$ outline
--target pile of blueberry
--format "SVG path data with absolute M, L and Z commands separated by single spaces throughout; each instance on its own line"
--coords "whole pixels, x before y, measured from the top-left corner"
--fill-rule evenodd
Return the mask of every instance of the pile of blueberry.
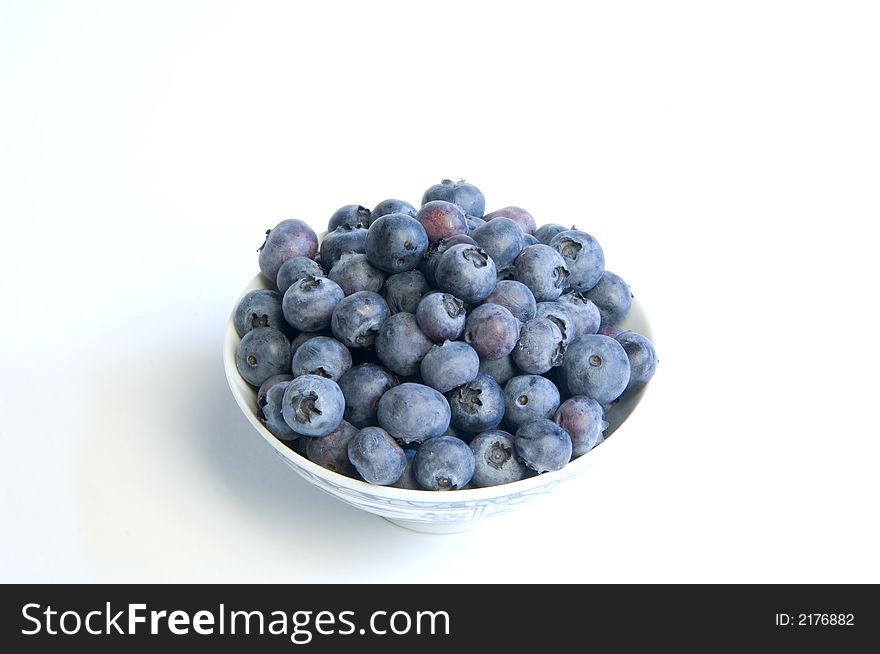
M 630 311 L 632 294 L 624 280 L 606 269 L 602 247 L 590 234 L 559 224 L 537 225 L 528 211 L 510 206 L 484 215 L 485 197 L 473 184 L 447 180 L 426 190 L 419 209 L 400 199 L 383 200 L 372 210 L 356 205 L 343 206 L 331 216 L 323 243 L 305 222 L 289 218 L 269 231 L 259 253 L 259 268 L 271 287 L 245 293 L 233 314 L 240 340 L 235 357 L 241 377 L 257 389 L 257 416 L 278 439 L 320 466 L 370 483 L 411 489 L 448 490 L 499 485 L 560 468 L 604 441 L 606 407 L 649 382 L 657 363 L 655 348 L 645 336 L 616 327 Z

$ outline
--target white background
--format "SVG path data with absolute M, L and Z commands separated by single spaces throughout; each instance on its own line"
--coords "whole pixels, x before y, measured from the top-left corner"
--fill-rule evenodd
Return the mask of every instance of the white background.
M 0 421 L 0 581 L 880 582 L 877 283 L 880 158 L 879 23 L 874 3 L 807 2 L 669 3 L 456 2 L 7 2 L 0 3 Z M 528 208 L 540 222 L 576 223 L 600 240 L 610 269 L 627 278 L 651 319 L 662 363 L 644 401 L 621 432 L 615 453 L 549 498 L 463 535 L 431 536 L 408 532 L 321 494 L 284 466 L 245 421 L 227 390 L 221 363 L 221 339 L 234 301 L 253 274 L 264 230 L 286 217 L 300 217 L 319 230 L 337 207 L 398 196 L 417 204 L 425 188 L 445 177 L 466 178 L 484 190 L 489 210 L 513 203 Z

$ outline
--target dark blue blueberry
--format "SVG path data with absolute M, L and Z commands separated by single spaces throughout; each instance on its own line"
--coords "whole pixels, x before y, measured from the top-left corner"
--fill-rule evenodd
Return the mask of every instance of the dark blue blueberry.
M 560 404 L 560 397 L 559 390 L 550 380 L 538 375 L 520 375 L 511 378 L 503 387 L 503 391 L 505 402 L 505 423 L 513 429 L 530 420 L 538 418 L 550 418 L 556 411 Z
M 358 429 L 343 419 L 335 429 L 324 437 L 303 439 L 306 443 L 306 455 L 309 460 L 316 464 L 334 472 L 351 477 L 355 477 L 355 470 L 350 461 L 348 454 L 348 445 L 352 438 L 358 433 Z
M 298 280 L 309 275 L 316 277 L 323 277 L 325 274 L 319 263 L 310 258 L 298 256 L 287 260 L 281 265 L 276 278 L 276 285 L 279 292 L 282 296 L 293 283 Z
M 339 378 L 352 366 L 352 359 L 349 350 L 336 339 L 323 336 L 318 336 L 303 343 L 292 356 L 291 368 L 292 374 L 296 377 L 306 374 L 318 375 L 338 382 Z
M 497 281 L 495 264 L 485 251 L 478 247 L 466 244 L 459 244 L 451 247 L 441 256 L 434 273 L 438 289 L 452 294 L 467 303 L 474 304 L 481 302 L 492 292 Z
M 630 378 L 626 390 L 637 389 L 642 387 L 648 383 L 655 372 L 658 361 L 656 351 L 652 342 L 643 335 L 630 331 L 624 331 L 614 338 L 623 346 L 630 363 Z
M 260 386 L 269 378 L 275 375 L 290 373 L 290 344 L 288 338 L 280 331 L 270 327 L 258 327 L 247 332 L 242 338 L 236 349 L 236 365 L 239 373 L 246 382 L 256 387 Z
M 440 436 L 423 442 L 416 452 L 413 464 L 413 473 L 419 485 L 428 490 L 454 490 L 463 488 L 472 478 L 474 471 L 475 461 L 473 452 L 465 442 L 453 436 Z
M 323 336 L 332 337 L 332 333 L 328 329 L 323 331 L 313 332 L 302 332 L 295 337 L 291 342 L 291 355 L 294 355 L 302 344 L 309 340 L 319 336 Z
M 282 299 L 282 307 L 285 320 L 296 329 L 307 332 L 314 332 L 327 329 L 331 323 L 331 318 L 336 307 L 344 298 L 344 293 L 338 284 L 328 278 L 309 275 L 294 282 L 285 293 Z
M 295 219 L 282 220 L 272 229 L 267 231 L 265 241 L 259 249 L 259 255 L 258 260 L 260 269 L 265 278 L 274 284 L 277 278 L 278 271 L 283 263 L 288 259 L 295 256 L 313 257 L 317 251 L 318 247 L 317 235 L 305 222 Z
M 421 442 L 439 436 L 445 432 L 450 423 L 450 407 L 445 397 L 433 388 L 418 383 L 403 383 L 386 391 L 379 400 L 377 416 L 379 424 L 397 439 L 405 444 Z
M 512 359 L 515 365 L 524 372 L 531 374 L 543 374 L 562 363 L 566 347 L 560 330 L 552 321 L 546 318 L 536 318 L 525 323 L 522 327 L 518 341 L 511 354 Z
M 406 459 L 405 469 L 401 476 L 392 486 L 399 488 L 410 490 L 423 490 L 415 478 L 412 467 L 416 451 L 415 449 L 405 449 Z
M 480 359 L 493 360 L 502 358 L 510 354 L 516 345 L 520 334 L 520 323 L 507 308 L 497 304 L 485 303 L 474 308 L 467 317 L 464 332 L 464 339 L 477 353 Z
M 600 313 L 602 325 L 617 325 L 627 317 L 631 308 L 632 294 L 629 287 L 624 280 L 614 273 L 605 271 L 598 283 L 586 293 L 586 297 L 596 305 Z
M 529 474 L 528 468 L 523 464 L 516 451 L 514 443 L 514 436 L 506 431 L 493 429 L 478 434 L 471 440 L 469 445 L 474 454 L 475 466 L 471 484 L 477 487 L 487 487 L 510 483 L 523 479 Z
M 486 222 L 473 231 L 472 237 L 479 245 L 493 260 L 498 270 L 511 266 L 525 246 L 522 229 L 516 223 L 504 217 Z
M 514 269 L 515 278 L 527 286 L 532 292 L 537 302 L 550 301 L 556 300 L 567 287 L 568 270 L 562 257 L 554 248 L 541 244 L 526 247 L 520 254 L 515 263 Z
M 257 410 L 256 414 L 259 420 L 265 422 L 265 416 L 262 409 L 265 403 L 265 396 L 271 386 L 282 381 L 289 381 L 293 379 L 293 375 L 285 373 L 285 374 L 274 375 L 265 380 L 260 386 L 257 392 L 256 399 Z
M 380 324 L 391 315 L 387 305 L 382 297 L 376 293 L 368 291 L 360 291 L 346 297 L 341 300 L 332 314 L 331 327 L 334 336 L 349 348 L 372 348 Z
M 341 226 L 358 227 L 368 227 L 371 220 L 371 213 L 368 208 L 358 205 L 346 205 L 334 212 L 328 223 L 327 231 L 332 232 Z
M 421 361 L 434 344 L 432 340 L 421 331 L 413 313 L 400 312 L 390 316 L 380 325 L 375 341 L 376 356 L 389 370 L 403 377 L 411 377 L 419 373 Z
M 480 360 L 480 364 L 479 371 L 488 375 L 494 379 L 499 385 L 503 385 L 512 377 L 523 373 L 517 368 L 513 362 L 512 357 L 509 355 L 496 360 Z
M 468 230 L 467 235 L 472 236 L 476 229 L 487 223 L 484 219 L 469 215 L 466 215 L 466 219 L 468 226 Z
M 249 292 L 242 297 L 237 305 L 234 315 L 234 324 L 239 338 L 252 329 L 260 327 L 270 327 L 281 330 L 286 328 L 281 303 L 281 295 L 276 291 L 268 289 L 257 289 Z
M 263 422 L 269 431 L 280 440 L 287 441 L 293 440 L 299 438 L 299 434 L 292 430 L 282 416 L 283 396 L 290 381 L 281 381 L 271 386 L 266 393 L 262 402 Z
M 348 453 L 349 459 L 365 482 L 378 485 L 391 485 L 398 481 L 404 471 L 406 464 L 406 455 L 401 447 L 389 433 L 378 427 L 366 427 L 357 432 L 348 443 Z
M 523 323 L 534 318 L 536 314 L 536 301 L 530 289 L 523 283 L 513 280 L 503 280 L 497 282 L 493 291 L 485 300 L 485 302 L 501 305 L 508 309 L 515 318 Z
M 381 293 L 387 304 L 391 313 L 406 312 L 415 314 L 421 298 L 431 290 L 423 274 L 418 269 L 390 275 L 386 280 Z
M 597 306 L 584 295 L 579 292 L 572 292 L 561 295 L 558 300 L 568 311 L 574 323 L 576 337 L 577 336 L 597 333 L 601 322 L 601 317 Z
M 301 375 L 290 382 L 283 395 L 282 414 L 284 419 L 295 432 L 303 436 L 318 437 L 324 436 L 335 430 L 343 418 L 345 405 L 344 395 L 335 381 L 316 375 Z
M 534 234 L 536 227 L 536 222 L 532 215 L 527 211 L 519 207 L 513 206 L 508 206 L 485 215 L 484 218 L 487 221 L 502 217 L 510 219 L 517 223 L 525 234 Z
M 561 232 L 567 231 L 574 228 L 566 227 L 557 223 L 550 223 L 542 226 L 534 232 L 534 236 L 541 244 L 550 245 L 550 242 L 554 236 Z
M 569 286 L 572 290 L 585 292 L 594 287 L 603 274 L 605 263 L 603 250 L 596 239 L 590 235 L 580 230 L 570 230 L 558 233 L 549 244 L 562 255 L 569 273 L 567 281 Z
M 355 254 L 345 253 L 329 273 L 328 277 L 341 287 L 345 295 L 350 295 L 359 291 L 367 291 L 378 292 L 382 290 L 386 277 L 385 273 L 373 266 L 365 254 Z
M 560 371 L 560 382 L 570 395 L 586 395 L 603 404 L 611 402 L 621 395 L 626 388 L 630 377 L 630 364 L 623 346 L 612 338 L 597 334 L 579 336 L 566 351 Z
M 524 243 L 524 247 L 527 247 L 531 245 L 535 245 L 541 243 L 534 235 L 530 234 L 524 234 L 523 237 Z
M 465 214 L 460 207 L 450 202 L 442 201 L 434 201 L 426 203 L 419 209 L 416 215 L 416 219 L 424 228 L 431 244 L 458 234 L 468 234 L 468 224 Z
M 553 471 L 561 469 L 572 459 L 572 442 L 568 433 L 561 427 L 549 419 L 534 419 L 520 426 L 516 433 L 514 443 L 518 453 L 526 465 L 539 473 Z
M 433 346 L 423 358 L 420 367 L 421 377 L 425 384 L 443 393 L 471 381 L 477 376 L 479 369 L 479 357 L 472 347 L 466 343 L 459 341 L 447 341 L 442 344 Z
M 399 213 L 415 217 L 417 213 L 416 208 L 408 202 L 397 199 L 386 199 L 376 205 L 372 212 L 370 220 L 372 222 L 385 215 Z
M 591 398 L 583 395 L 577 395 L 564 400 L 552 419 L 569 434 L 572 442 L 572 457 L 579 457 L 587 452 L 604 440 L 603 433 L 609 424 L 604 419 L 604 411 L 601 405 Z
M 463 331 L 466 323 L 466 311 L 463 301 L 447 293 L 434 292 L 426 295 L 421 299 L 416 311 L 416 318 L 420 328 L 428 337 L 437 342 L 457 339 Z
M 343 393 L 346 402 L 344 419 L 359 428 L 378 425 L 377 413 L 379 401 L 384 394 L 399 383 L 397 377 L 380 365 L 373 363 L 364 363 L 351 368 L 340 377 L 338 384 Z
M 450 391 L 446 395 L 451 411 L 451 425 L 456 428 L 465 432 L 475 433 L 495 428 L 500 422 L 504 416 L 505 408 L 504 398 L 501 388 L 493 378 L 485 374 L 478 374 L 475 379 Z
M 328 274 L 340 259 L 344 253 L 365 254 L 365 246 L 368 230 L 364 228 L 352 227 L 343 225 L 325 236 L 321 244 L 321 265 Z
M 567 306 L 557 301 L 550 302 L 541 302 L 536 305 L 536 318 L 545 318 L 551 321 L 558 327 L 563 338 L 563 342 L 567 346 L 574 340 L 577 334 L 575 323 Z
M 445 178 L 441 183 L 431 186 L 424 194 L 422 198 L 422 205 L 432 201 L 444 201 L 454 203 L 460 207 L 467 214 L 479 218 L 483 217 L 485 210 L 485 197 L 477 187 L 462 180 L 457 183 Z
M 428 247 L 428 238 L 424 228 L 414 217 L 404 214 L 389 214 L 379 218 L 373 222 L 368 231 L 365 244 L 365 252 L 371 263 L 378 268 L 389 273 L 398 273 L 415 269 L 419 264 L 424 253 Z
M 430 244 L 423 256 L 419 268 L 423 273 L 428 283 L 432 287 L 436 287 L 436 280 L 435 273 L 437 265 L 443 253 L 454 245 L 467 243 L 466 244 L 477 246 L 476 242 L 471 237 L 464 234 L 459 234 L 449 238 L 440 240 Z

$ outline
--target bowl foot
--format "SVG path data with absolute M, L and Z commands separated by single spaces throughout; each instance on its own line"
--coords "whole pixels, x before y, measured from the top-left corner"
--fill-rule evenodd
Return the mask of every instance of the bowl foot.
M 385 520 L 400 527 L 416 532 L 434 534 L 448 534 L 466 532 L 484 523 L 484 520 L 476 520 L 449 522 L 429 522 L 414 520 L 407 520 L 395 519 L 384 517 Z

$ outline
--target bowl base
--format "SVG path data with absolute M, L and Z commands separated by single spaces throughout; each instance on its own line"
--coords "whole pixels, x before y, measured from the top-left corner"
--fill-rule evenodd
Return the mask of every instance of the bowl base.
M 483 524 L 485 520 L 475 520 L 456 522 L 430 522 L 414 520 L 407 520 L 395 519 L 383 516 L 383 519 L 397 526 L 413 531 L 430 534 L 448 534 L 465 532 L 475 528 Z

